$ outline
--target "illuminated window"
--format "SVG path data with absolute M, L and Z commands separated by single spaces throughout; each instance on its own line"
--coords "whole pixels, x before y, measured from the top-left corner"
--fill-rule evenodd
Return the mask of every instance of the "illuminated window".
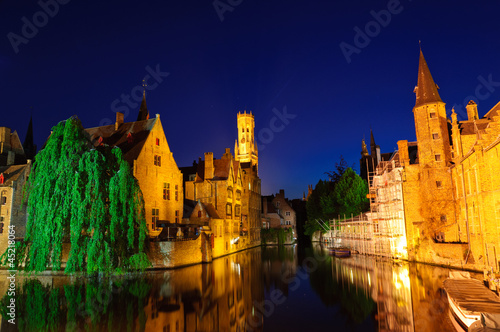
M 431 112 L 429 115 L 430 118 L 436 118 L 437 117 L 435 112 Z
M 132 143 L 133 142 L 133 138 L 131 133 L 128 133 L 127 136 L 127 141 L 128 143 Z
M 441 161 L 441 155 L 440 154 L 436 154 L 435 157 L 435 161 Z
M 439 139 L 439 134 L 437 133 L 433 133 L 432 136 L 433 139 Z
M 153 207 L 152 212 L 152 229 L 155 229 L 157 225 L 156 224 L 159 219 L 159 209 L 154 209 Z
M 159 146 L 160 145 L 160 141 L 159 138 L 156 138 L 156 145 Z

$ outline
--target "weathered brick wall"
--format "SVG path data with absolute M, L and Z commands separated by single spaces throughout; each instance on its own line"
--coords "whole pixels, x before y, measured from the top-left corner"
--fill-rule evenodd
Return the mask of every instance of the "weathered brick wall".
M 150 243 L 150 251 L 148 255 L 152 263 L 154 268 L 170 268 L 199 263 L 202 261 L 202 250 L 201 252 L 202 239 L 200 235 L 196 240 L 169 242 L 154 242 Z

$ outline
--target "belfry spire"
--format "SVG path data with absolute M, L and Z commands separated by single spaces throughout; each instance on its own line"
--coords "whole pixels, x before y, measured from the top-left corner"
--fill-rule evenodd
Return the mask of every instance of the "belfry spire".
M 435 83 L 433 79 L 423 54 L 422 50 L 420 49 L 419 67 L 418 74 L 418 82 L 416 87 L 414 91 L 416 94 L 416 102 L 415 107 L 421 106 L 428 103 L 438 102 L 442 102 L 438 92 L 438 87 Z
M 144 79 L 143 81 L 143 85 L 142 85 L 144 89 L 143 92 L 143 97 L 140 108 L 138 116 L 137 121 L 148 120 L 149 118 L 149 112 L 147 108 L 145 92 L 146 86 L 147 86 Z
M 23 145 L 23 148 L 27 159 L 29 159 L 33 160 L 36 153 L 36 145 L 34 145 L 33 130 L 32 119 L 32 115 L 30 115 L 30 119 L 28 127 Z

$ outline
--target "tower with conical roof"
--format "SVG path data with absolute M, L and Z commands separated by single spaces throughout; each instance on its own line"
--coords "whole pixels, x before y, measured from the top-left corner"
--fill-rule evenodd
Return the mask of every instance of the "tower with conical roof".
M 419 164 L 431 167 L 446 167 L 451 159 L 451 153 L 448 128 L 448 122 L 445 108 L 445 104 L 441 99 L 438 92 L 438 86 L 434 81 L 421 49 L 420 51 L 418 77 L 418 81 L 414 91 L 416 95 L 416 102 L 413 109 L 418 147 L 418 154 Z

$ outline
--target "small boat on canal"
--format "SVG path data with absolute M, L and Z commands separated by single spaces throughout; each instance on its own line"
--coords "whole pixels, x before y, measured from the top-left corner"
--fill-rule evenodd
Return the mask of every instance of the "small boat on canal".
M 482 326 L 481 315 L 488 317 L 500 317 L 500 300 L 499 296 L 485 286 L 483 282 L 479 280 L 471 278 L 469 272 L 451 271 L 450 277 L 443 282 L 444 288 L 447 293 L 449 304 L 449 312 L 450 318 L 456 330 L 462 332 L 468 332 L 470 327 L 474 324 L 473 329 Z M 489 331 L 487 330 L 478 330 L 474 329 L 474 331 Z
M 334 253 L 335 257 L 342 258 L 350 257 L 351 255 L 351 250 L 348 248 L 335 248 L 335 252 Z

